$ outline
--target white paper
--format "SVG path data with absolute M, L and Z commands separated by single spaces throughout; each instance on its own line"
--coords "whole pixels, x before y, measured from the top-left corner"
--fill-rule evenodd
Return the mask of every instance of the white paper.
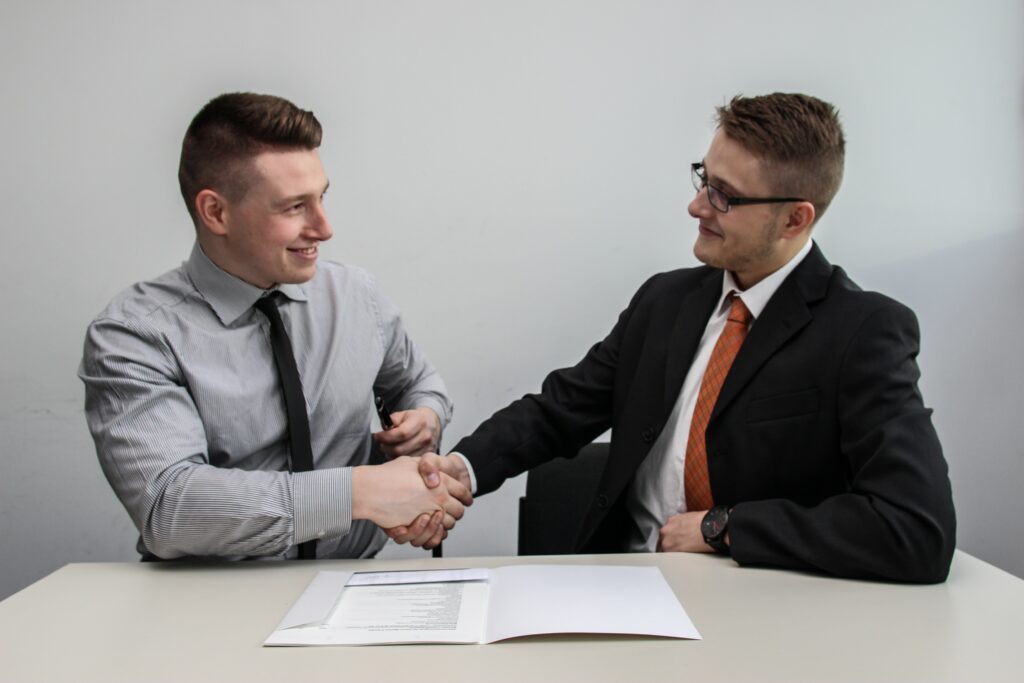
M 697 639 L 701 638 L 657 567 L 566 565 L 521 565 L 490 569 L 411 572 L 379 572 L 356 577 L 344 572 L 320 572 L 264 645 L 300 645 L 418 643 L 487 643 L 520 636 L 555 633 L 612 633 Z
M 492 569 L 491 590 L 485 643 L 521 636 L 548 633 L 605 633 L 664 636 L 700 640 L 699 634 L 657 566 L 518 565 Z

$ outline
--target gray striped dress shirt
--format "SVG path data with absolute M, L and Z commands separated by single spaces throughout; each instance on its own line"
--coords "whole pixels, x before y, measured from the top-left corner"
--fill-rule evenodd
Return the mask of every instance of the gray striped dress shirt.
M 287 420 L 265 317 L 251 306 L 266 292 L 227 274 L 207 258 L 197 243 L 185 264 L 154 280 L 140 283 L 118 295 L 88 328 L 79 375 L 85 385 L 85 414 L 104 473 L 140 532 L 139 551 L 167 559 L 190 556 L 247 557 L 294 556 L 298 543 L 318 538 L 318 557 L 366 557 L 378 552 L 387 538 L 373 523 L 351 519 L 351 467 L 369 462 L 374 393 L 382 395 L 393 411 L 429 406 L 446 426 L 453 411 L 443 381 L 406 333 L 397 308 L 380 293 L 370 273 L 357 267 L 321 261 L 312 280 L 300 285 L 279 285 L 281 314 L 293 344 L 308 410 L 315 470 L 301 473 L 289 473 Z

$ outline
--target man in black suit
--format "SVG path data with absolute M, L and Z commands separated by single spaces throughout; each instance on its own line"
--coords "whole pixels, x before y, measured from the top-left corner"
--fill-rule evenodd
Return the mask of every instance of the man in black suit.
M 955 544 L 955 519 L 946 462 L 917 385 L 919 330 L 913 311 L 882 294 L 862 291 L 840 268 L 831 265 L 811 239 L 811 231 L 837 191 L 843 174 L 844 139 L 835 108 L 809 95 L 778 94 L 736 99 L 718 110 L 718 128 L 705 158 L 692 169 L 697 194 L 688 209 L 699 225 L 694 253 L 704 266 L 655 275 L 640 288 L 609 334 L 575 366 L 550 373 L 539 394 L 528 395 L 498 412 L 454 447 L 459 457 L 436 458 L 436 465 L 482 494 L 494 490 L 507 479 L 555 457 L 570 455 L 607 429 L 613 429 L 608 461 L 577 543 L 580 552 L 664 551 L 724 551 L 739 563 L 818 571 L 840 576 L 914 582 L 940 582 L 946 578 Z

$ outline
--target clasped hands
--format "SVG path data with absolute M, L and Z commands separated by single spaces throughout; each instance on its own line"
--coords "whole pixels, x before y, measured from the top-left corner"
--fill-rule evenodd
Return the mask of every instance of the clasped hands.
M 432 548 L 440 543 L 463 515 L 465 507 L 472 504 L 470 487 L 446 471 L 451 469 L 445 461 L 459 458 L 443 458 L 435 454 L 428 454 L 421 457 L 401 456 L 384 464 L 355 467 L 352 474 L 353 508 L 352 519 L 367 519 L 386 529 L 389 536 L 397 542 Z
M 381 465 L 355 467 L 352 475 L 353 519 L 368 519 L 386 530 L 389 537 L 399 543 L 410 543 L 417 547 L 433 548 L 440 544 L 464 513 L 465 507 L 472 504 L 471 486 L 468 473 L 459 457 L 442 457 L 433 452 L 437 449 L 440 433 L 440 419 L 429 407 L 392 413 L 393 428 L 372 434 L 390 461 Z

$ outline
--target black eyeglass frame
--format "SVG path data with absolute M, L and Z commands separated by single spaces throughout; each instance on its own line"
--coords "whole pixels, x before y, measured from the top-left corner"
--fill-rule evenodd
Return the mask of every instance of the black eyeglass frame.
M 714 209 L 722 213 L 727 213 L 732 206 L 780 203 L 808 201 L 802 198 L 790 197 L 768 197 L 762 198 L 740 197 L 734 197 L 707 181 L 707 174 L 703 172 L 704 162 L 693 162 L 691 166 L 691 178 L 694 186 L 698 193 L 705 187 L 709 188 L 708 198 L 709 202 Z M 712 199 L 711 189 L 723 198 L 726 204 L 724 209 L 718 206 Z

